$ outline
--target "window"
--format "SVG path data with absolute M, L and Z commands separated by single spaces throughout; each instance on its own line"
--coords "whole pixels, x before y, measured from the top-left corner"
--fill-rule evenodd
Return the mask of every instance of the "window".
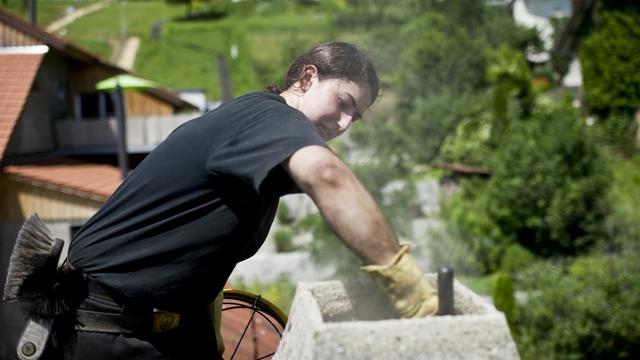
M 110 95 L 102 92 L 94 92 L 90 93 L 83 93 L 76 97 L 76 119 L 105 119 L 110 116 L 114 116 L 114 106 Z

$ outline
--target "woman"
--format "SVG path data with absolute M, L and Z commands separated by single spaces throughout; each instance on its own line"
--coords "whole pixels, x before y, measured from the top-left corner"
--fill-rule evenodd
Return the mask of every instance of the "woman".
M 263 243 L 274 218 L 280 196 L 302 190 L 311 197 L 334 232 L 363 262 L 365 270 L 373 275 L 403 317 L 433 314 L 438 310 L 435 292 L 425 281 L 404 246 L 399 246 L 397 238 L 374 201 L 354 175 L 324 143 L 340 135 L 359 120 L 378 95 L 378 79 L 371 60 L 351 44 L 335 42 L 317 46 L 295 60 L 288 72 L 284 92 L 276 89 L 248 94 L 225 103 L 215 110 L 180 126 L 141 163 L 71 241 L 65 269 L 83 273 L 87 280 L 90 295 L 79 305 L 77 340 L 66 352 L 65 358 L 90 359 L 213 358 L 218 354 L 208 305 L 216 298 L 237 263 L 253 255 Z M 180 314 L 179 322 L 162 328 L 152 325 L 154 308 Z

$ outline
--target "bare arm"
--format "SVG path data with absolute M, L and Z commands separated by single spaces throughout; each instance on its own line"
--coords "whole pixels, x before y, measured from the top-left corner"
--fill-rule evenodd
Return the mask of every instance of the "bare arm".
M 297 151 L 287 160 L 283 162 L 283 166 L 300 188 L 311 197 L 319 209 L 321 214 L 335 233 L 355 254 L 359 256 L 365 265 L 380 265 L 388 263 L 400 249 L 397 237 L 375 201 L 348 167 L 329 150 L 320 146 L 307 146 Z

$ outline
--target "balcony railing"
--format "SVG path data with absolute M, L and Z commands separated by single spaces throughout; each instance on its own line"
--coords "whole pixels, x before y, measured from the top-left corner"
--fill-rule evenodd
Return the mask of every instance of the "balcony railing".
M 75 120 L 71 119 L 60 120 L 55 122 L 55 131 L 58 147 L 66 149 L 81 148 L 115 148 L 117 131 L 116 119 L 112 117 L 106 120 L 92 119 Z M 187 113 L 183 114 L 163 115 L 144 117 L 131 117 L 126 120 L 127 145 L 130 152 L 149 151 L 159 144 L 177 127 L 183 123 L 200 115 L 200 113 Z

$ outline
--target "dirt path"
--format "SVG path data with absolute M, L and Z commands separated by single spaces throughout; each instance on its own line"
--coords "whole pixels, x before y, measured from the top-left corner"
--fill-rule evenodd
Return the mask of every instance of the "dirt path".
M 119 55 L 115 62 L 118 66 L 124 69 L 128 70 L 132 70 L 135 60 L 135 58 L 141 42 L 139 37 L 128 37 L 119 52 Z
M 131 70 L 134 64 L 136 55 L 140 45 L 140 37 L 128 37 L 123 45 L 121 42 L 114 45 L 114 56 L 112 57 L 112 61 L 124 69 Z M 46 30 L 50 32 L 55 32 L 59 30 L 81 17 L 104 8 L 110 4 L 111 0 L 104 0 L 81 8 L 76 9 L 75 11 L 53 22 L 46 27 Z
M 78 18 L 83 16 L 89 13 L 94 12 L 103 8 L 110 4 L 110 0 L 104 0 L 78 9 L 72 13 L 68 14 L 61 18 L 53 22 L 46 27 L 47 32 L 55 32 L 74 21 Z

